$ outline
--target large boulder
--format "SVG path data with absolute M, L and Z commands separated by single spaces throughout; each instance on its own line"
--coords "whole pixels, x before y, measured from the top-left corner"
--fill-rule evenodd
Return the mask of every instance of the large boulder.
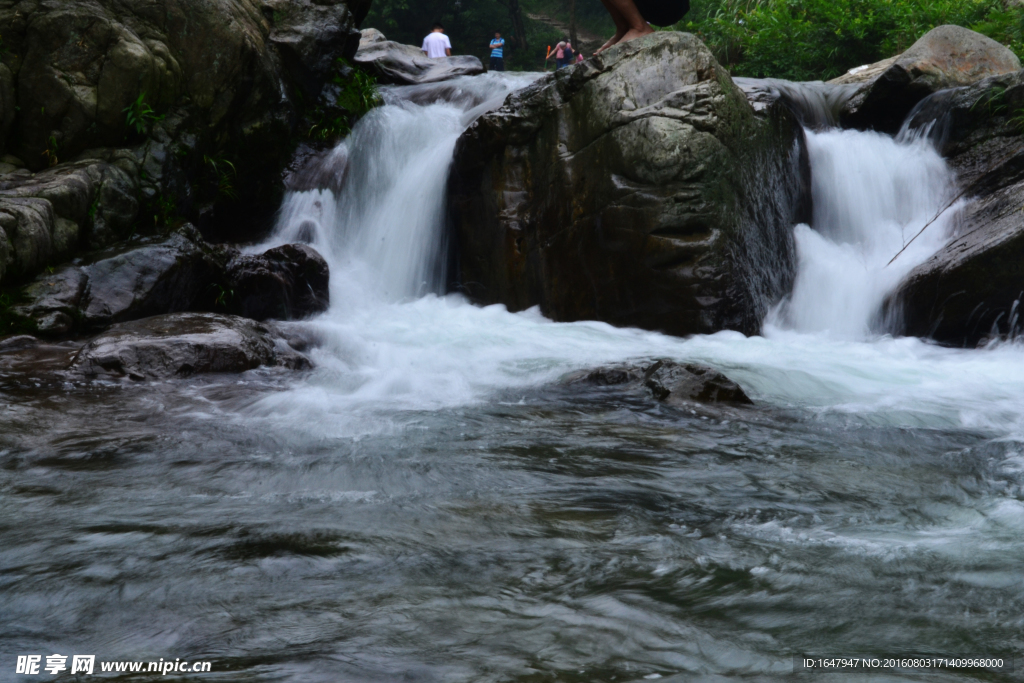
M 511 96 L 502 108 L 479 119 L 458 141 L 450 183 L 450 209 L 454 222 L 459 287 L 477 302 L 506 304 L 513 311 L 539 305 L 545 314 L 559 321 L 593 319 L 684 335 L 730 329 L 756 334 L 769 307 L 790 289 L 794 274 L 793 223 L 810 218 L 809 171 L 801 127 L 787 107 L 774 102 L 757 113 L 701 41 L 689 34 L 661 32 L 617 46 L 579 65 L 562 70 Z
M 118 325 L 87 343 L 72 361 L 72 370 L 87 377 L 126 377 L 136 381 L 182 377 L 205 373 L 239 373 L 262 366 L 281 366 L 293 369 L 311 368 L 310 360 L 293 349 L 278 335 L 268 328 L 248 319 L 211 313 L 180 313 L 154 317 Z
M 24 289 L 22 297 L 26 302 L 14 308 L 14 312 L 32 320 L 40 334 L 61 335 L 76 330 L 100 329 L 114 323 L 165 313 L 189 310 L 215 296 L 211 288 L 223 280 L 222 274 L 229 255 L 225 250 L 206 245 L 193 230 L 187 228 L 167 239 L 129 249 L 81 266 L 71 265 L 44 276 Z
M 0 249 L 0 281 L 9 282 L 27 279 L 47 267 L 65 260 L 81 248 L 100 248 L 124 238 L 132 231 L 138 216 L 139 171 L 132 154 L 123 150 L 96 155 L 100 157 L 60 165 L 35 174 L 13 167 L 0 176 L 0 226 L 6 238 Z
M 973 86 L 937 94 L 922 104 L 910 125 L 917 127 L 931 125 L 942 151 L 952 167 L 965 200 L 952 241 L 909 274 L 885 304 L 883 314 L 889 329 L 895 333 L 932 338 L 945 344 L 973 346 L 989 338 L 1013 336 L 1021 332 L 1020 302 L 1024 299 L 1024 120 L 1024 72 L 989 78 Z
M 186 225 L 168 238 L 148 241 L 112 252 L 101 252 L 85 265 L 72 264 L 41 276 L 17 293 L 18 304 L 10 310 L 23 323 L 18 326 L 50 337 L 99 330 L 113 324 L 166 313 L 216 310 L 225 311 L 260 320 L 301 318 L 325 310 L 329 301 L 329 269 L 323 258 L 308 245 L 285 245 L 258 255 L 243 255 L 235 249 L 206 243 L 193 226 Z
M 0 68 L 0 153 L 13 152 L 33 171 L 79 156 L 85 150 L 137 145 L 138 162 L 145 166 L 141 179 L 148 202 L 193 218 L 206 203 L 232 204 L 232 209 L 216 213 L 221 231 L 253 225 L 252 216 L 274 207 L 280 194 L 278 172 L 290 155 L 305 103 L 315 103 L 324 83 L 337 75 L 336 57 L 352 58 L 359 43 L 355 23 L 365 14 L 369 0 L 22 0 L 0 2 L 0 20 L 4 51 Z M 223 174 L 227 168 L 239 169 L 229 180 Z M 197 185 L 213 188 L 210 192 L 197 191 Z
M 226 273 L 227 287 L 231 297 L 230 308 L 242 316 L 258 320 L 274 319 L 285 320 L 300 318 L 327 310 L 329 302 L 329 267 L 323 257 L 309 246 L 302 244 L 289 244 L 269 250 L 259 255 L 241 254 L 229 261 Z
M 863 83 L 858 92 L 846 102 L 839 118 L 845 128 L 870 129 L 893 133 L 898 131 L 904 119 L 915 105 L 929 95 L 944 89 L 972 84 L 990 76 L 1012 73 L 1021 69 L 1020 60 L 1010 49 L 983 35 L 959 26 L 945 25 L 929 31 L 902 54 L 879 63 L 858 68 L 830 82 L 836 84 Z
M 434 59 L 427 58 L 420 48 L 387 40 L 378 29 L 363 29 L 358 50 L 354 57 L 354 63 L 376 77 L 381 83 L 403 85 L 412 85 L 438 82 L 461 76 L 481 74 L 485 71 L 479 58 L 469 55 L 463 55 Z

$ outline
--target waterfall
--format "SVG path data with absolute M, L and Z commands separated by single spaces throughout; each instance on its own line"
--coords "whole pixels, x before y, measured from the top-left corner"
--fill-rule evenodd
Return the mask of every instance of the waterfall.
M 480 115 L 500 105 L 509 93 L 531 82 L 541 74 L 494 74 L 476 77 L 465 77 L 439 84 L 384 89 L 386 106 L 373 110 L 358 124 L 350 137 L 306 172 L 318 179 L 333 177 L 332 187 L 290 193 L 283 204 L 272 242 L 308 241 L 324 254 L 333 272 L 343 276 L 332 279 L 332 295 L 350 299 L 355 289 L 365 299 L 395 302 L 443 293 L 446 272 L 445 213 L 445 189 L 455 144 L 462 132 Z
M 951 171 L 926 136 L 906 135 L 899 141 L 880 133 L 832 130 L 806 133 L 812 176 L 813 226 L 797 225 L 795 231 L 798 255 L 797 277 L 791 297 L 768 316 L 768 327 L 784 327 L 803 332 L 824 332 L 841 339 L 861 339 L 871 334 L 876 317 L 885 296 L 895 288 L 905 275 L 946 244 L 958 207 L 943 211 L 954 191 Z M 938 214 L 938 218 L 915 241 L 911 239 Z M 889 261 L 906 246 L 906 250 L 890 265 Z

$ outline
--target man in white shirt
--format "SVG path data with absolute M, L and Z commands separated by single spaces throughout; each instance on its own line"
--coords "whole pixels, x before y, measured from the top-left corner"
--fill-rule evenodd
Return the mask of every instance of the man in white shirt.
M 424 40 L 421 50 L 426 53 L 427 57 L 436 59 L 451 56 L 451 51 L 452 47 L 449 38 L 444 33 L 444 27 L 440 24 L 435 24 L 432 31 Z

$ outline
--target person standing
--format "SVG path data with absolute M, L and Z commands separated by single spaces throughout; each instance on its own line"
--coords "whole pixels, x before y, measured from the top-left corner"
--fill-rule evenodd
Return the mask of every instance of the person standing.
M 564 55 L 566 43 L 565 41 L 560 41 L 556 46 L 556 48 L 554 52 L 554 56 L 556 61 L 556 70 L 561 69 L 565 64 L 564 59 Z
M 566 41 L 566 44 L 563 55 L 563 66 L 570 66 L 574 65 L 576 61 L 575 56 L 575 52 L 572 47 L 571 42 Z
M 495 37 L 490 43 L 491 54 L 490 55 L 490 71 L 504 71 L 503 49 L 505 44 L 500 32 L 495 32 Z
M 425 37 L 421 50 L 428 58 L 437 59 L 451 56 L 452 45 L 448 37 L 444 33 L 444 27 L 439 23 L 434 24 L 432 32 Z

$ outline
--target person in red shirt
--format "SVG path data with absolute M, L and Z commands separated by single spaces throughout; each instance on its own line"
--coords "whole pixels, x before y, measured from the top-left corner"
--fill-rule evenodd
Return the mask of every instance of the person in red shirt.
M 616 34 L 595 53 L 595 55 L 621 42 L 626 42 L 654 32 L 650 25 L 668 26 L 679 22 L 689 9 L 689 0 L 601 0 L 616 24 Z

